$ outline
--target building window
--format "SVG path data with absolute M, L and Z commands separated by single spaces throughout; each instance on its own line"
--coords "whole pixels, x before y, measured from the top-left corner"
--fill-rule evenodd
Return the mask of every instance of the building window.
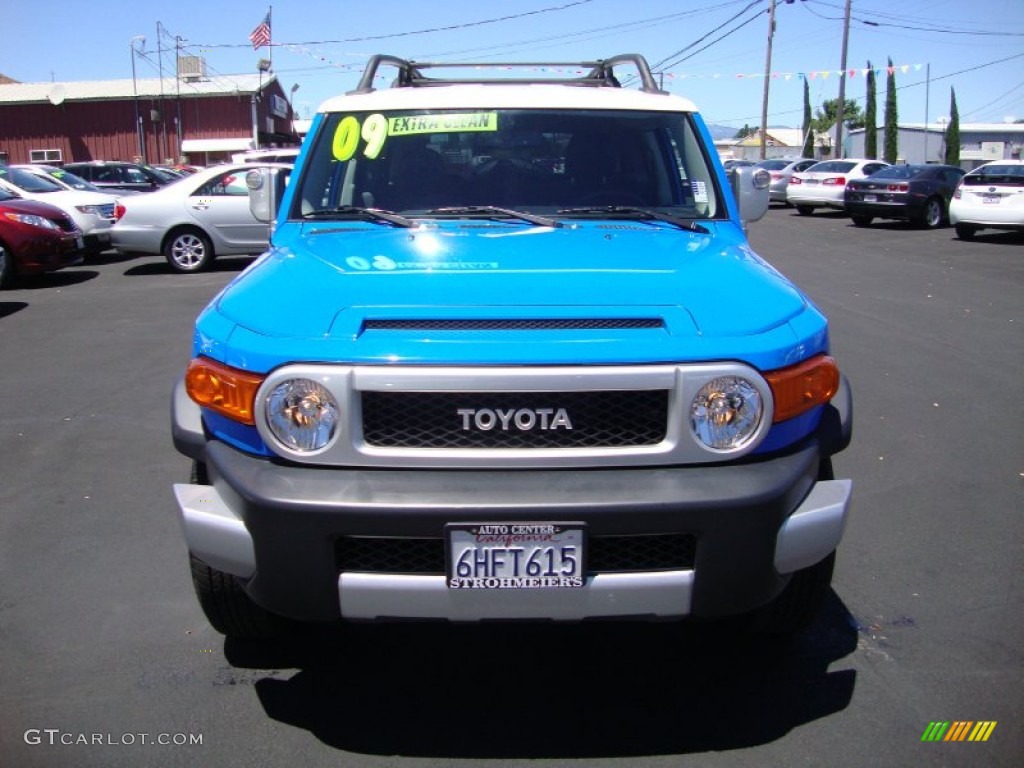
M 63 161 L 62 150 L 58 149 L 47 149 L 43 150 L 30 150 L 30 163 L 59 163 Z

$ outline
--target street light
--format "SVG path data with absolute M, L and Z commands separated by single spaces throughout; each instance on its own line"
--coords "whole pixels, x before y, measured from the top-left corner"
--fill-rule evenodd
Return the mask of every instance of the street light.
M 131 38 L 130 44 L 135 118 L 135 130 L 137 142 L 137 152 L 143 163 L 147 161 L 145 150 L 143 133 L 142 120 L 139 109 L 138 98 L 135 59 L 135 42 L 139 41 L 142 47 L 145 45 L 145 36 L 139 35 Z

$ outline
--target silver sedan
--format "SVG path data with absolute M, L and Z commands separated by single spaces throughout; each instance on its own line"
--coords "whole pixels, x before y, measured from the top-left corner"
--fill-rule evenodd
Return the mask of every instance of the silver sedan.
M 201 271 L 209 267 L 216 255 L 260 254 L 268 246 L 269 227 L 254 218 L 250 211 L 245 175 L 259 165 L 251 163 L 235 163 L 208 168 L 147 194 L 120 198 L 116 210 L 117 220 L 111 230 L 111 243 L 120 253 L 139 253 L 164 254 L 172 270 L 185 273 Z M 266 164 L 267 167 L 292 168 L 289 164 Z

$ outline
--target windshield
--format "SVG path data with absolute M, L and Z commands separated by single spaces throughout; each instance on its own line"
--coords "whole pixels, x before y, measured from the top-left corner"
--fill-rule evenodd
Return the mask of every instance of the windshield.
M 0 167 L 0 178 L 24 191 L 35 193 L 45 193 L 59 191 L 63 189 L 60 185 L 49 179 L 37 176 L 29 172 L 20 169 L 7 167 Z
M 909 179 L 928 172 L 927 166 L 913 165 L 896 165 L 884 168 L 871 175 L 871 179 Z
M 47 171 L 48 175 L 74 190 L 99 192 L 102 191 L 97 187 L 79 176 L 60 168 L 57 168 Z
M 806 173 L 845 173 L 851 171 L 857 164 L 853 162 L 837 161 L 826 161 L 815 164 L 805 170 Z
M 687 218 L 710 218 L 726 215 L 703 146 L 689 116 L 685 113 L 566 110 L 495 109 L 482 111 L 450 110 L 377 112 L 327 115 L 311 148 L 290 215 L 306 217 L 345 207 L 382 209 L 408 215 L 454 215 L 442 208 L 501 208 L 548 215 L 571 208 L 618 206 L 649 208 Z

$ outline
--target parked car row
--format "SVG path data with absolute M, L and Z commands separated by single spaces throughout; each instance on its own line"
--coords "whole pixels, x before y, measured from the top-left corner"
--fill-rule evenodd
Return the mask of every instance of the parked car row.
M 856 226 L 867 227 L 877 218 L 905 221 L 924 228 L 935 228 L 950 222 L 961 239 L 970 239 L 980 229 L 1024 230 L 1024 160 L 1006 160 L 989 163 L 967 173 L 959 167 L 937 164 L 909 164 L 891 165 L 879 160 L 851 159 L 820 161 L 803 158 L 766 160 L 756 164 L 771 174 L 770 199 L 794 206 L 800 215 L 811 215 L 817 207 L 845 211 Z
M 0 189 L 17 197 L 49 203 L 62 211 L 73 220 L 83 237 L 83 248 L 90 253 L 98 253 L 110 247 L 110 229 L 113 223 L 115 196 L 85 189 L 66 188 L 49 176 L 18 167 L 0 165 Z
M 258 167 L 276 167 L 290 173 L 291 163 L 261 162 L 247 156 L 244 160 L 203 169 L 194 166 L 161 168 L 122 162 L 70 163 L 61 167 L 34 164 L 0 167 L 0 286 L 7 286 L 20 274 L 49 271 L 80 262 L 87 255 L 113 248 L 122 253 L 163 254 L 173 271 L 197 272 L 208 268 L 216 256 L 257 254 L 267 248 L 270 229 L 250 212 L 245 175 Z

